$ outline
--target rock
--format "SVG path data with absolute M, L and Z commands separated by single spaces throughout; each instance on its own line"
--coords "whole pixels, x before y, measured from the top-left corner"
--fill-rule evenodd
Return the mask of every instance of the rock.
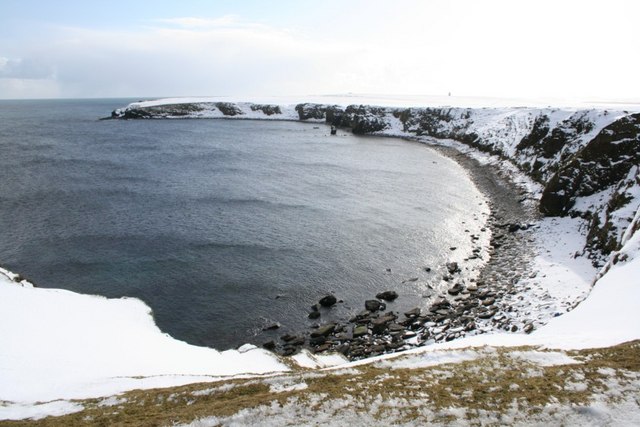
M 318 346 L 313 349 L 314 353 L 320 353 L 325 351 L 329 349 L 331 345 L 329 343 L 325 343 Z
M 393 301 L 398 298 L 398 296 L 397 292 L 393 291 L 383 291 L 385 292 L 378 293 L 375 298 L 381 299 L 387 301 Z
M 244 114 L 240 108 L 236 105 L 234 103 L 224 102 L 218 102 L 214 104 L 222 113 L 223 115 L 228 116 L 233 116 L 240 115 Z
M 329 294 L 319 300 L 319 304 L 324 307 L 330 307 L 336 304 L 337 300 L 335 296 L 330 294 Z
M 382 305 L 381 301 L 375 300 L 366 300 L 365 303 L 365 309 L 370 312 L 374 312 L 380 310 Z
M 262 331 L 266 331 L 275 330 L 280 328 L 280 324 L 276 322 L 276 323 L 271 324 L 262 328 Z
M 322 336 L 325 337 L 327 336 L 335 330 L 336 326 L 334 323 L 331 323 L 320 326 L 318 329 L 314 330 L 311 334 L 311 337 L 314 338 Z
M 401 282 L 402 284 L 410 282 L 414 282 L 420 279 L 417 277 L 412 277 L 414 278 L 410 278 L 405 280 Z
M 275 341 L 271 340 L 263 344 L 263 348 L 267 349 L 268 350 L 273 350 L 276 348 L 276 344 Z
M 363 325 L 357 325 L 353 330 L 353 337 L 355 338 L 363 336 L 367 334 L 368 333 L 368 329 L 367 326 Z
M 318 304 L 314 304 L 311 306 L 311 310 L 314 311 L 319 311 L 319 307 Z
M 464 289 L 463 285 L 459 284 L 459 283 L 455 285 L 447 291 L 450 295 L 454 296 L 457 295 L 464 290 Z
M 420 316 L 421 312 L 421 309 L 417 307 L 416 307 L 404 313 L 405 317 L 410 318 L 414 318 Z
M 371 324 L 373 332 L 378 334 L 383 332 L 387 330 L 387 325 L 394 320 L 395 320 L 394 316 L 388 315 L 386 315 L 379 318 L 372 320 Z
M 312 311 L 308 316 L 309 319 L 317 319 L 321 317 L 321 313 L 318 311 Z
M 281 354 L 286 357 L 289 356 L 290 356 L 296 353 L 298 349 L 294 347 L 288 347 L 290 346 L 283 348 Z
M 478 314 L 478 318 L 483 319 L 489 319 L 495 315 L 496 313 L 495 311 L 491 310 L 487 311 L 481 312 Z
M 457 273 L 461 271 L 459 267 L 457 262 L 450 262 L 446 264 L 446 267 L 450 274 L 452 274 Z
M 393 333 L 394 332 L 402 332 L 406 329 L 401 325 L 396 323 L 392 323 L 388 326 L 388 330 Z
M 532 323 L 529 323 L 524 326 L 523 331 L 528 334 L 532 332 L 534 329 L 534 327 Z
M 474 283 L 471 283 L 466 286 L 466 290 L 470 292 L 476 292 L 478 290 L 478 286 Z

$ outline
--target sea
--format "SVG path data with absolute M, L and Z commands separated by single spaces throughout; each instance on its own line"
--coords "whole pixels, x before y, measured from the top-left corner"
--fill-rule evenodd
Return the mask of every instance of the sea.
M 42 288 L 58 288 L 111 298 L 134 297 L 146 302 L 159 328 L 179 340 L 223 350 L 247 343 L 259 344 L 283 334 L 307 330 L 315 323 L 347 319 L 363 309 L 364 301 L 385 290 L 395 290 L 401 296 L 387 308 L 399 311 L 423 305 L 437 293 L 445 263 L 454 255 L 470 251 L 469 228 L 483 226 L 484 199 L 461 166 L 423 144 L 394 138 L 351 135 L 341 130 L 333 137 L 325 124 L 284 121 L 211 119 L 98 120 L 135 99 L 103 99 L 99 100 L 60 100 L 0 101 L 0 265 L 24 276 Z M 307 319 L 312 305 L 329 292 L 340 300 L 333 309 L 323 309 L 321 320 Z

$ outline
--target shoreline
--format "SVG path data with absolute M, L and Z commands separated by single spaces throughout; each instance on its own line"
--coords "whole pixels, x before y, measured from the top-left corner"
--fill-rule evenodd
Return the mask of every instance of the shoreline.
M 430 307 L 423 304 L 399 313 L 390 298 L 378 298 L 365 301 L 363 296 L 361 307 L 365 309 L 347 321 L 333 321 L 313 324 L 310 329 L 284 334 L 280 338 L 263 343 L 263 347 L 284 356 L 296 354 L 304 348 L 316 354 L 335 352 L 341 353 L 350 360 L 358 360 L 454 340 L 468 336 L 496 332 L 530 333 L 544 323 L 528 317 L 512 304 L 514 298 L 519 298 L 518 279 L 530 274 L 531 261 L 534 256 L 532 233 L 534 222 L 540 217 L 535 209 L 537 204 L 528 203 L 533 194 L 521 188 L 495 164 L 483 164 L 467 153 L 436 140 L 429 141 L 396 135 L 373 135 L 418 142 L 459 164 L 488 202 L 490 210 L 485 227 L 490 230 L 491 239 L 486 248 L 482 248 L 489 256 L 485 263 L 466 274 L 461 274 L 469 258 L 442 276 L 450 288 L 436 295 Z M 320 321 L 320 313 L 322 302 L 312 308 Z M 379 309 L 370 301 L 379 301 Z M 474 251 L 472 257 L 480 255 Z M 374 310 L 367 310 L 367 304 Z

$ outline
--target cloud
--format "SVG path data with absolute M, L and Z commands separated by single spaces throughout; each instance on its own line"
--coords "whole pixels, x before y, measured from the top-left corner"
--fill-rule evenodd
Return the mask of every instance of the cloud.
M 25 59 L 17 58 L 18 59 L 10 58 L 0 57 L 0 79 L 47 79 L 52 77 L 54 73 L 53 67 L 49 64 L 44 63 L 35 58 L 29 58 Z
M 616 17 L 621 23 L 595 34 L 591 29 L 613 20 L 600 9 L 581 8 L 577 20 L 576 4 L 560 6 L 542 1 L 523 5 L 510 2 L 403 2 L 403 8 L 388 2 L 343 2 L 337 14 L 335 8 L 298 6 L 304 13 L 292 20 L 278 13 L 278 24 L 266 14 L 263 21 L 252 21 L 233 14 L 216 17 L 182 16 L 146 20 L 137 26 L 122 28 L 49 27 L 38 32 L 27 42 L 7 43 L 4 39 L 0 51 L 0 80 L 13 79 L 13 88 L 20 88 L 18 81 L 45 80 L 65 97 L 169 96 L 178 95 L 293 95 L 358 92 L 396 94 L 445 94 L 450 91 L 457 95 L 522 96 L 638 96 L 635 82 L 640 66 L 639 58 L 630 54 L 639 35 L 637 26 L 627 25 L 634 13 Z
M 210 28 L 231 26 L 246 25 L 241 23 L 240 18 L 236 15 L 225 15 L 218 18 L 183 17 L 161 19 L 157 19 L 153 21 L 162 24 L 168 24 L 174 26 L 193 29 L 196 28 Z

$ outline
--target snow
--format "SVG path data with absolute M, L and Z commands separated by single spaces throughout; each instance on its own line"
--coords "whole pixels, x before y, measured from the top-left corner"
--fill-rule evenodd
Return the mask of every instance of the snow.
M 53 402 L 41 403 L 21 404 L 21 403 L 4 406 L 0 406 L 0 420 L 18 420 L 28 418 L 34 420 L 38 420 L 50 416 L 59 416 L 82 411 L 84 408 L 82 405 L 64 400 L 51 401 Z
M 83 407 L 70 399 L 105 397 L 101 405 L 117 405 L 124 401 L 114 396 L 126 390 L 163 387 L 230 378 L 288 372 L 292 369 L 270 353 L 251 345 L 224 352 L 188 345 L 161 332 L 154 323 L 149 307 L 140 300 L 128 298 L 110 299 L 55 289 L 40 289 L 0 268 L 0 419 L 38 418 L 81 411 Z M 585 257 L 576 256 L 584 246 L 585 232 L 580 218 L 544 218 L 537 223 L 533 237 L 536 254 L 530 267 L 530 276 L 522 282 L 522 299 L 511 303 L 528 307 L 538 327 L 533 333 L 475 335 L 453 341 L 350 363 L 338 355 L 313 355 L 305 350 L 289 359 L 299 367 L 309 369 L 342 370 L 369 363 L 390 369 L 417 368 L 474 360 L 492 351 L 492 347 L 533 346 L 536 350 L 512 351 L 511 356 L 542 366 L 578 363 L 560 350 L 606 347 L 640 338 L 640 283 L 640 233 L 637 226 L 640 222 L 640 186 L 633 184 L 639 173 L 636 167 L 629 175 L 631 202 L 615 212 L 614 218 L 622 236 L 623 248 L 613 255 L 599 274 Z M 505 153 L 515 153 L 515 148 L 541 109 L 519 108 L 498 113 L 494 109 L 479 110 L 474 117 L 473 130 L 483 137 L 500 145 Z M 264 422 L 267 415 L 280 414 L 284 419 L 295 422 L 297 411 L 305 411 L 295 401 L 281 406 L 240 412 L 226 421 L 233 423 Z M 567 420 L 588 420 L 593 424 L 616 419 L 618 413 L 634 402 L 622 399 L 615 405 L 594 402 L 583 410 L 589 414 L 566 413 Z M 509 163 L 475 151 L 454 141 L 437 141 L 456 147 L 486 163 L 493 163 L 527 188 L 535 198 L 540 192 L 540 186 L 523 176 Z M 304 390 L 307 384 L 294 379 L 276 379 L 270 384 L 273 392 Z M 596 123 L 595 129 L 579 138 L 589 138 L 618 116 L 591 111 L 587 115 Z M 212 98 L 175 98 L 137 103 L 142 106 L 195 102 L 214 105 Z M 602 205 L 608 198 L 608 190 L 576 201 L 576 209 Z M 544 109 L 552 128 L 574 113 L 555 109 Z M 382 133 L 389 135 L 406 135 L 399 120 L 388 114 L 389 128 Z M 260 111 L 252 111 L 249 103 L 238 103 L 244 118 L 269 118 Z M 283 107 L 281 102 L 275 102 L 284 110 L 279 119 L 298 119 L 293 104 Z M 353 413 L 353 422 L 362 424 L 370 414 Z M 200 117 L 219 117 L 221 112 L 206 108 Z M 401 105 L 404 101 L 399 98 L 370 104 Z M 214 418 L 197 421 L 193 425 L 211 425 L 221 420 Z M 550 406 L 546 408 L 550 414 L 563 413 L 567 408 Z M 362 102 L 361 98 L 345 96 L 343 105 Z M 333 99 L 319 97 L 320 102 L 342 104 Z M 632 409 L 633 422 L 640 421 L 637 408 Z M 331 421 L 318 411 L 318 422 Z M 438 102 L 459 100 L 454 97 L 445 97 Z M 212 393 L 220 388 L 211 388 L 199 393 Z M 346 412 L 340 422 L 348 421 L 350 413 Z M 474 106 L 467 99 L 463 106 Z
M 79 294 L 59 289 L 42 289 L 22 286 L 0 273 L 0 400 L 22 405 L 65 399 L 77 399 L 111 395 L 134 388 L 162 387 L 200 381 L 211 381 L 223 376 L 242 374 L 263 374 L 289 370 L 277 358 L 267 351 L 255 348 L 241 352 L 233 350 L 221 352 L 212 349 L 188 345 L 161 332 L 154 323 L 149 307 L 139 300 L 130 298 L 114 299 Z M 0 419 L 15 411 L 15 405 L 2 405 L 0 409 Z
M 314 355 L 306 350 L 302 350 L 302 351 L 290 357 L 299 367 L 312 369 L 317 368 L 325 368 L 344 364 L 347 360 L 344 356 L 336 354 L 318 355 Z
M 322 95 L 316 94 L 298 95 L 247 97 L 222 96 L 214 97 L 191 97 L 163 98 L 147 101 L 139 101 L 144 106 L 153 106 L 169 104 L 219 102 L 251 102 L 259 104 L 294 105 L 301 103 L 313 103 L 346 106 L 355 104 L 366 105 L 381 105 L 393 107 L 443 107 L 466 108 L 545 108 L 580 109 L 592 108 L 634 111 L 640 111 L 640 102 L 634 102 L 621 103 L 604 100 L 565 99 L 545 98 L 511 98 L 489 97 L 451 96 L 423 95 L 384 94 L 350 94 L 332 94 Z
M 581 363 L 561 352 L 546 351 L 537 351 L 514 351 L 509 353 L 509 356 L 536 364 L 536 365 L 545 367 Z

